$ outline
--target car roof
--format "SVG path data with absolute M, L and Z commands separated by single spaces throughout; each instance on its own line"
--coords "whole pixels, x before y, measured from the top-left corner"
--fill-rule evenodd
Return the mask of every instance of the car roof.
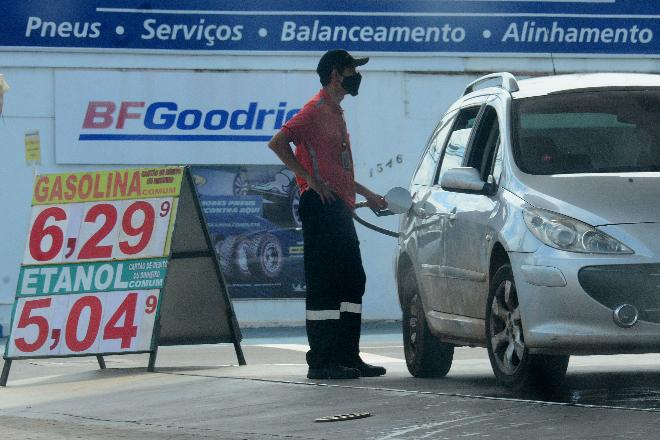
M 510 93 L 513 99 L 519 99 L 558 93 L 565 93 L 582 90 L 611 88 L 622 89 L 660 88 L 660 75 L 656 74 L 622 73 L 588 73 L 541 76 L 518 80 L 511 74 L 507 72 L 502 72 L 484 76 L 471 83 L 461 97 L 450 106 L 446 113 L 454 111 L 460 108 L 468 102 L 494 95 Z M 490 82 L 498 79 L 502 82 L 499 86 L 493 86 L 477 89 L 475 85 L 484 82 Z
M 573 74 L 537 77 L 516 81 L 519 87 L 518 91 L 512 93 L 512 98 L 517 99 L 550 94 L 589 89 L 614 88 L 633 88 L 660 87 L 660 75 L 648 74 L 624 73 L 589 73 L 587 74 Z

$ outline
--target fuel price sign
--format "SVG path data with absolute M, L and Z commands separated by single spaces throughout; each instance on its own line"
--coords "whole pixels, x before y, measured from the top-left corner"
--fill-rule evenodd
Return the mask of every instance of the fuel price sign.
M 22 264 L 41 264 L 91 260 L 123 259 L 141 257 L 159 257 L 164 255 L 174 199 L 170 197 L 144 200 L 110 201 L 100 201 L 62 205 L 35 206 L 33 210 L 28 239 Z
M 127 291 L 72 295 L 47 296 L 35 298 L 20 298 L 17 302 L 11 342 L 8 346 L 8 356 L 14 358 L 27 357 L 56 356 L 147 351 L 151 348 L 152 331 L 159 302 L 160 290 L 149 291 Z
M 35 179 L 30 220 L 17 287 L 9 337 L 6 344 L 0 386 L 6 386 L 12 361 L 18 359 L 96 355 L 100 368 L 106 368 L 103 356 L 133 353 L 150 353 L 147 370 L 153 372 L 159 345 L 233 343 L 240 366 L 246 363 L 240 345 L 241 335 L 198 198 L 193 177 L 185 166 L 156 168 L 41 175 Z
M 154 325 L 158 316 L 162 290 L 167 270 L 169 250 L 184 168 L 179 167 L 43 175 L 36 178 L 33 195 L 31 217 L 17 291 L 10 336 L 6 346 L 5 358 L 18 358 L 144 352 L 152 350 Z

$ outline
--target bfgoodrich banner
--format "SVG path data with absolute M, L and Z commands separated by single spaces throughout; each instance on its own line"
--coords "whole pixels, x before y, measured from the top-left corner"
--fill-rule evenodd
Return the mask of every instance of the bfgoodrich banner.
M 114 72 L 98 71 L 64 71 L 56 73 L 55 101 L 56 161 L 61 164 L 158 164 L 166 163 L 187 164 L 247 163 L 256 164 L 278 163 L 277 159 L 265 145 L 268 141 L 320 86 L 317 75 L 298 73 L 281 74 L 262 72 L 175 73 L 171 72 Z

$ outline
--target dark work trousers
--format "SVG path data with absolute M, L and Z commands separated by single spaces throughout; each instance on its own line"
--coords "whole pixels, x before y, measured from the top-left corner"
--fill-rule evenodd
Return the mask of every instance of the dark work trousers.
M 351 211 L 343 201 L 337 196 L 334 202 L 323 204 L 318 194 L 310 188 L 301 195 L 299 210 L 303 230 L 304 246 L 304 262 L 306 285 L 306 326 L 310 349 L 307 355 L 307 363 L 312 368 L 321 368 L 334 364 L 350 365 L 355 363 L 359 355 L 359 344 L 361 324 L 362 297 L 364 293 L 366 279 L 361 258 L 358 238 L 356 233 Z

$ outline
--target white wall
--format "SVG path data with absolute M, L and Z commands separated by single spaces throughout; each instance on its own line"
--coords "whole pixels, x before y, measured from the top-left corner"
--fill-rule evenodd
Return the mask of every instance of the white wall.
M 34 52 L 0 52 L 0 68 L 11 88 L 5 97 L 4 114 L 0 120 L 0 203 L 4 212 L 0 219 L 2 250 L 0 254 L 0 323 L 7 333 L 20 264 L 26 240 L 33 177 L 35 172 L 46 173 L 115 168 L 110 165 L 59 165 L 55 163 L 55 112 L 54 91 L 56 70 L 105 69 L 116 71 L 167 71 L 174 70 L 214 72 L 231 70 L 247 75 L 254 71 L 267 71 L 277 75 L 285 75 L 291 71 L 302 71 L 312 79 L 319 54 L 307 55 L 261 55 L 247 56 L 217 55 L 170 55 Z M 485 72 L 508 70 L 520 75 L 552 73 L 553 64 L 548 57 L 472 57 L 402 56 L 372 54 L 372 61 L 362 68 L 364 77 L 358 98 L 347 97 L 343 103 L 354 149 L 357 180 L 375 191 L 383 193 L 393 186 L 407 186 L 422 149 L 439 116 L 471 80 Z M 392 269 L 394 239 L 377 234 L 358 225 L 358 229 L 368 282 L 364 305 L 364 319 L 396 319 L 400 317 Z M 260 301 L 235 301 L 235 307 L 240 325 L 301 324 L 304 316 L 304 302 L 299 300 Z M 555 57 L 554 66 L 557 72 L 592 71 L 602 70 L 660 72 L 660 60 L 622 57 L 606 59 L 591 58 Z M 42 165 L 37 169 L 26 165 L 24 155 L 24 131 L 38 129 L 41 135 Z M 396 218 L 379 218 L 364 212 L 365 217 L 385 227 L 396 228 Z M 403 162 L 378 173 L 375 166 L 399 155 L 403 155 Z M 313 87 L 300 99 L 304 101 L 318 90 Z

